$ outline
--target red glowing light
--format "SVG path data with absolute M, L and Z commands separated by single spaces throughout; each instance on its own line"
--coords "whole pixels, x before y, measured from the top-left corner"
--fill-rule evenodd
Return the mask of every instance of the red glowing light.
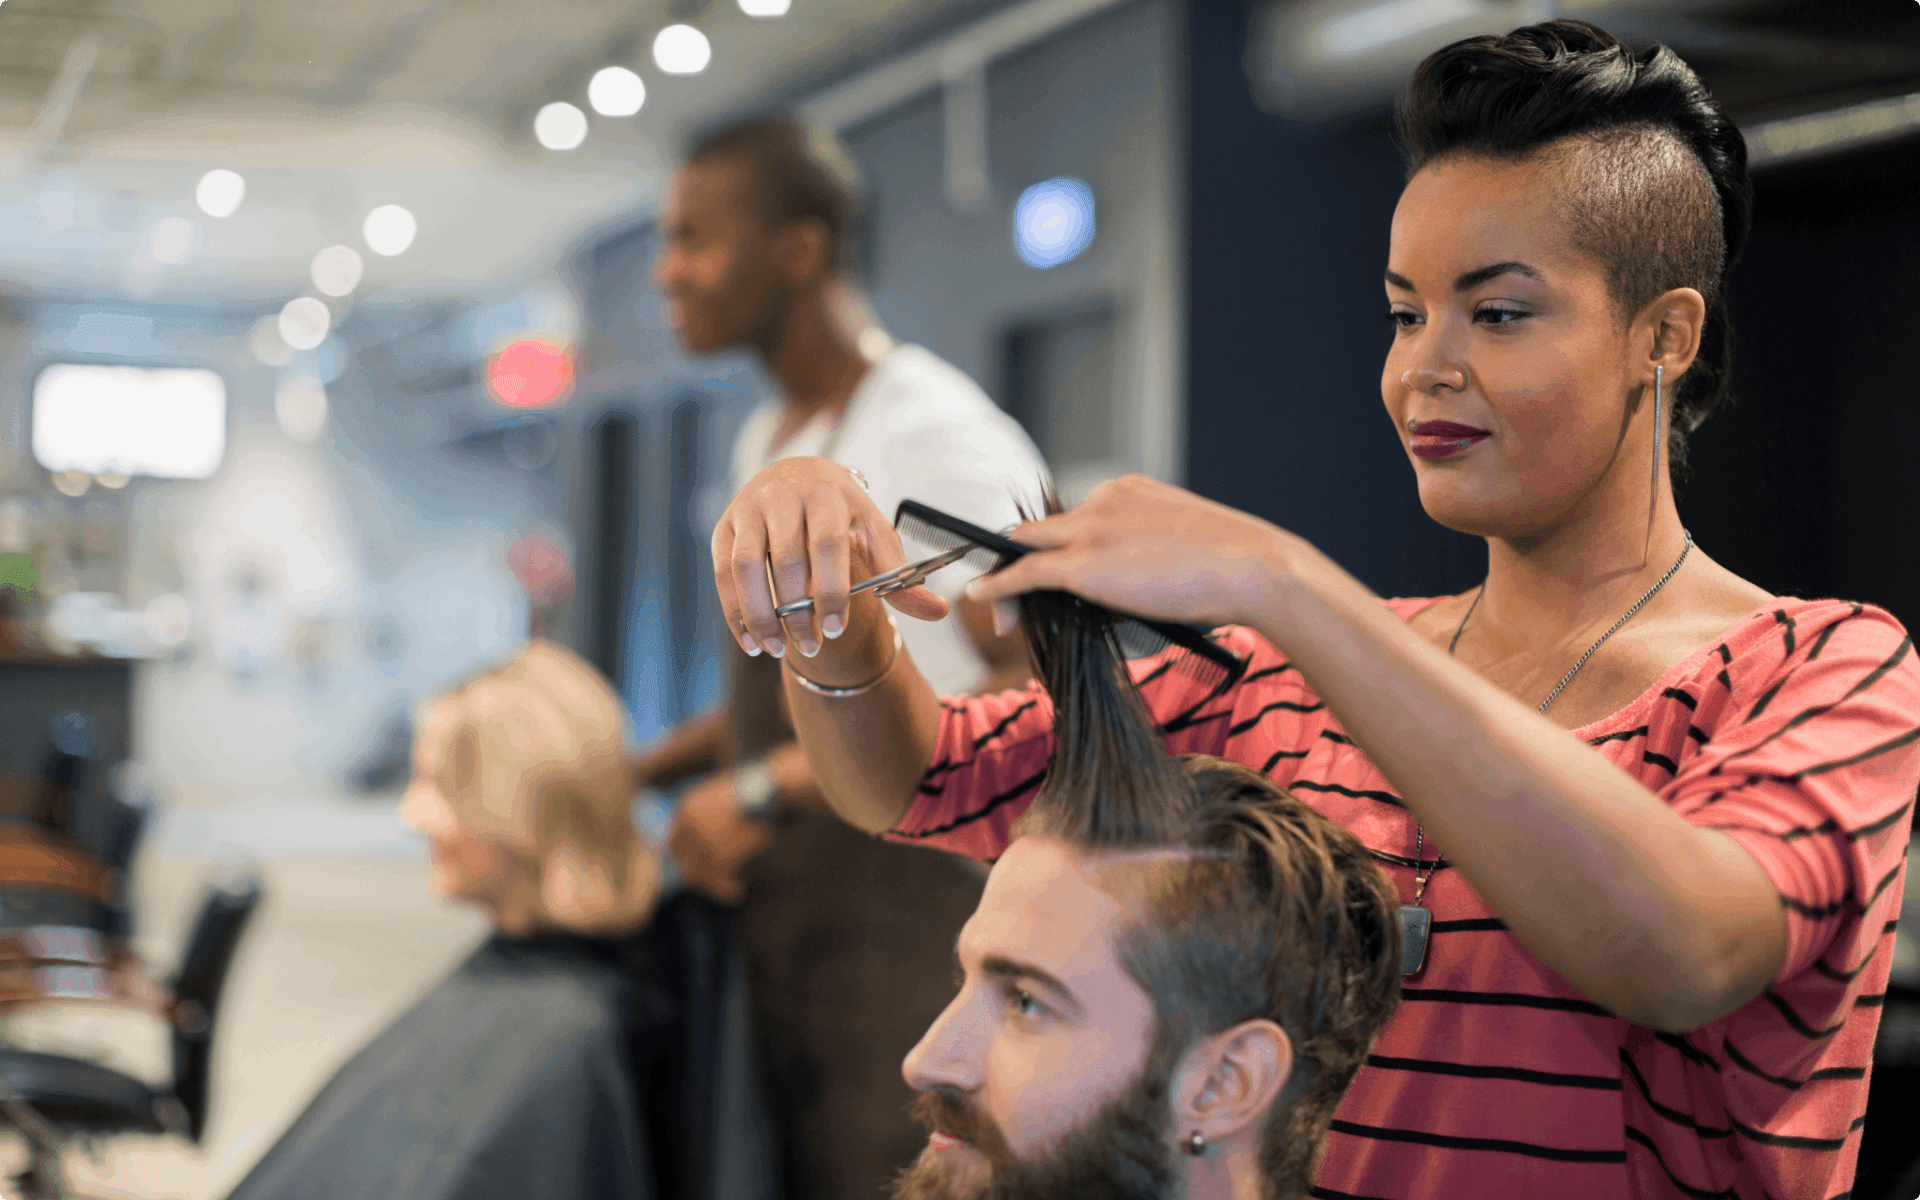
M 489 360 L 486 372 L 487 390 L 498 405 L 511 408 L 530 408 L 551 406 L 563 402 L 571 392 L 574 382 L 574 364 L 568 349 L 548 342 L 530 339 L 512 343 Z

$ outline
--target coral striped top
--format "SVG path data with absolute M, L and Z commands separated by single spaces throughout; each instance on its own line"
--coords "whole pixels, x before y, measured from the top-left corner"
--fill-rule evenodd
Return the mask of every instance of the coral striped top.
M 1725 1018 L 1680 1037 L 1631 1024 L 1577 993 L 1526 949 L 1443 859 L 1425 891 L 1434 918 L 1427 959 L 1338 1111 L 1314 1197 L 1496 1196 L 1830 1198 L 1849 1192 L 1864 1119 L 1870 1059 L 1888 974 L 1920 761 L 1920 675 L 1906 631 L 1884 610 L 1846 602 L 1777 599 L 1671 669 L 1629 707 L 1576 732 L 1696 825 L 1726 830 L 1766 869 L 1788 915 L 1788 952 L 1778 977 L 1762 996 Z M 1251 765 L 1360 836 L 1410 903 L 1414 818 L 1293 667 L 1253 631 L 1230 626 L 1214 636 L 1251 660 L 1245 679 L 1217 700 L 1164 662 L 1134 664 L 1142 693 L 1174 752 L 1207 752 Z M 934 762 L 891 837 L 989 860 L 999 856 L 1044 773 L 1053 742 L 1051 702 L 1037 685 L 990 697 L 945 700 Z M 1404 620 L 1435 601 L 1391 601 Z

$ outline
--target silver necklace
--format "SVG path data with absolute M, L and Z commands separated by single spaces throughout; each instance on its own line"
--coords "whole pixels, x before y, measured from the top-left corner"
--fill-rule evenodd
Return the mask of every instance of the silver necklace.
M 1414 863 L 1416 890 L 1413 904 L 1401 906 L 1398 911 L 1403 935 L 1402 970 L 1407 976 L 1422 970 L 1432 914 L 1420 904 L 1425 888 L 1440 860 L 1438 853 L 1431 866 L 1423 862 L 1424 827 L 1417 819 Z M 1691 533 L 1683 529 L 1684 541 L 1682 552 L 1664 575 L 1655 583 L 1585 651 L 1537 708 L 1542 714 L 1571 682 L 1595 652 L 1664 587 L 1680 570 L 1694 545 Z M 1449 642 L 1448 653 L 1451 657 L 1482 596 L 1486 585 L 1483 581 Z

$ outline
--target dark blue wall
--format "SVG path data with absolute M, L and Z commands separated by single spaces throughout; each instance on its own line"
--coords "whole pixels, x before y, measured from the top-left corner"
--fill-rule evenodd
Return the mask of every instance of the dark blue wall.
M 1188 7 L 1189 486 L 1211 498 L 1260 515 L 1308 538 L 1374 589 L 1390 596 L 1461 590 L 1477 582 L 1484 569 L 1484 543 L 1442 529 L 1420 509 L 1410 467 L 1381 405 L 1378 377 L 1389 340 L 1382 286 L 1389 222 L 1402 182 L 1401 166 L 1381 120 L 1363 126 L 1310 127 L 1277 120 L 1254 107 L 1243 64 L 1250 5 L 1233 0 L 1190 0 Z

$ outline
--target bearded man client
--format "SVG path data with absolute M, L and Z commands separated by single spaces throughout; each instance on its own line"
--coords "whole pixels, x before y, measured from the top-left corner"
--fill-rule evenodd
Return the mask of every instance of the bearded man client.
M 1022 615 L 1043 680 L 1056 705 L 1057 747 L 1033 805 L 1019 821 L 956 945 L 960 991 L 904 1062 L 929 1139 L 923 1154 L 895 1185 L 898 1200 L 1291 1200 L 1308 1195 L 1336 1107 L 1399 998 L 1396 896 L 1359 840 L 1249 768 L 1207 755 L 1169 756 L 1119 657 L 1105 610 L 1056 595 L 1026 597 Z
M 805 613 L 788 624 L 791 645 L 775 642 L 757 660 L 733 650 L 729 704 L 682 727 L 636 765 L 637 783 L 661 787 L 706 774 L 682 799 L 670 840 L 683 879 L 726 903 L 744 903 L 743 918 L 764 1038 L 768 1101 L 776 1120 L 790 1119 L 785 1180 L 794 1199 L 874 1195 L 919 1146 L 893 1066 L 940 1007 L 950 966 L 946 948 L 980 892 L 977 872 L 944 856 L 878 843 L 844 826 L 827 811 L 784 713 L 779 657 L 813 655 L 839 628 L 818 629 Z M 849 279 L 861 208 L 859 172 L 833 139 L 789 120 L 765 120 L 734 126 L 700 142 L 672 182 L 661 223 L 662 249 L 654 271 L 678 339 L 695 355 L 746 347 L 756 354 L 779 394 L 749 417 L 734 450 L 735 487 L 777 459 L 800 455 L 827 457 L 855 469 L 884 513 L 909 496 L 996 526 L 1018 520 L 1016 495 L 1034 496 L 1045 469 L 1029 438 L 959 371 L 918 346 L 894 344 Z M 902 636 L 918 664 L 947 691 L 968 691 L 982 678 L 982 655 L 955 620 L 902 622 Z

